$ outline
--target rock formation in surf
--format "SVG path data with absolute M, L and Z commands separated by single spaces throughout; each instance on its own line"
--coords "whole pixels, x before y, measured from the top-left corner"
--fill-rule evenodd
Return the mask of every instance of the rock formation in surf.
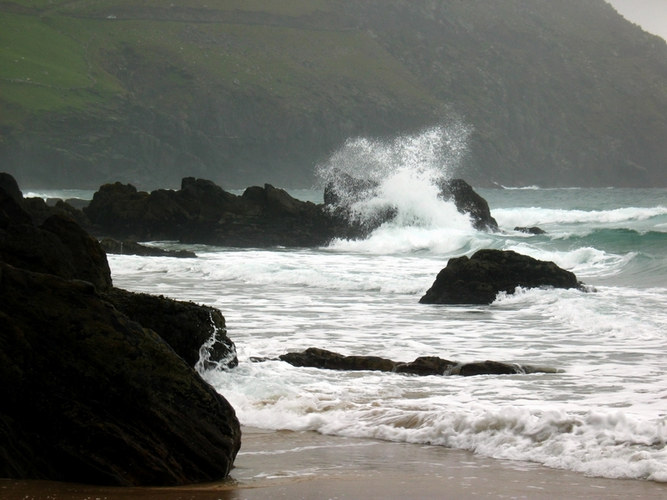
M 128 292 L 113 287 L 105 255 L 96 240 L 85 233 L 74 221 L 62 215 L 53 215 L 37 226 L 23 207 L 25 201 L 12 178 L 0 175 L 0 401 L 0 477 L 46 479 L 117 485 L 173 485 L 221 479 L 228 474 L 240 446 L 240 427 L 232 406 L 199 376 L 191 366 L 198 361 L 201 344 L 210 345 L 209 359 L 233 366 L 236 362 L 234 347 L 225 334 L 223 315 L 211 308 Z
M 84 211 L 92 224 L 92 230 L 99 234 L 140 241 L 153 240 L 176 240 L 187 243 L 199 243 L 241 247 L 266 246 L 316 246 L 324 244 L 331 238 L 334 231 L 331 218 L 316 204 L 297 200 L 284 191 L 267 184 L 263 187 L 249 187 L 240 197 L 228 192 L 211 182 L 203 179 L 183 178 L 180 191 L 158 190 L 149 193 L 138 191 L 133 186 L 118 183 L 104 185 L 95 194 L 92 201 Z
M 477 252 L 470 257 L 465 256 L 450 259 L 445 268 L 441 270 L 432 286 L 419 301 L 424 304 L 491 304 L 499 292 L 513 293 L 517 287 L 528 288 L 544 287 L 567 288 L 583 288 L 573 273 L 562 269 L 552 262 L 541 261 L 512 251 L 485 249 Z
M 379 187 L 378 183 L 370 179 L 356 178 L 344 172 L 333 172 L 334 179 L 325 186 L 324 195 L 324 201 L 329 210 L 340 219 L 350 221 L 346 236 L 356 236 L 365 235 L 385 222 L 390 221 L 396 214 L 396 208 L 389 205 L 377 213 L 375 217 L 369 220 L 356 221 L 351 212 L 355 203 L 367 198 L 374 197 Z M 448 179 L 442 178 L 437 181 L 440 199 L 453 201 L 458 211 L 469 216 L 474 229 L 486 231 L 498 231 L 497 221 L 492 217 L 488 203 L 463 179 Z
M 374 229 L 395 216 L 395 207 L 388 206 L 371 221 L 357 221 L 349 214 L 349 206 L 340 203 L 339 195 L 329 186 L 325 189 L 325 205 L 295 199 L 285 191 L 269 185 L 248 187 L 240 197 L 228 192 L 206 179 L 183 178 L 180 190 L 156 190 L 150 193 L 139 191 L 132 185 L 117 183 L 103 185 L 95 194 L 90 204 L 83 210 L 91 231 L 97 235 L 142 241 L 149 240 L 176 240 L 186 243 L 199 243 L 239 247 L 256 247 L 279 246 L 308 247 L 324 245 L 335 237 L 358 238 L 366 236 Z M 487 202 L 463 180 L 440 181 L 441 195 L 444 199 L 452 199 L 460 212 L 468 214 L 474 227 L 481 230 L 498 230 L 497 224 L 491 215 Z M 346 187 L 353 196 L 371 196 L 375 185 L 370 181 L 358 180 L 350 177 Z
M 309 367 L 334 370 L 351 371 L 363 370 L 389 372 L 424 376 L 433 375 L 458 375 L 462 376 L 540 373 L 554 373 L 558 371 L 554 368 L 513 364 L 494 361 L 489 361 L 462 363 L 433 356 L 419 357 L 410 362 L 400 362 L 376 356 L 365 356 L 353 355 L 347 356 L 320 348 L 309 348 L 300 352 L 292 352 L 281 355 L 278 359 L 297 367 Z

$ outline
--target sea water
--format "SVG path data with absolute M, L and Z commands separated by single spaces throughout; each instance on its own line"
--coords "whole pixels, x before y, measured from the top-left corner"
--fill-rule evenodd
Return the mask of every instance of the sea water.
M 466 138 L 454 133 L 434 148 L 427 134 L 401 143 L 351 142 L 320 169 L 326 174 L 362 160 L 379 184 L 369 198 L 355 200 L 358 217 L 388 204 L 398 210 L 396 219 L 381 226 L 364 240 L 337 240 L 321 248 L 243 249 L 159 243 L 163 246 L 193 249 L 199 257 L 190 259 L 109 255 L 115 286 L 216 306 L 226 317 L 228 333 L 238 348 L 239 366 L 231 370 L 208 370 L 201 374 L 232 403 L 242 424 L 263 429 L 316 431 L 323 434 L 425 444 L 468 450 L 483 456 L 531 462 L 601 477 L 667 480 L 667 189 L 480 189 L 501 229 L 498 233 L 478 232 L 450 203 L 439 199 L 432 183 L 440 175 L 452 176 L 457 157 L 444 162 L 440 150 L 456 151 L 456 142 Z M 422 305 L 419 300 L 449 259 L 485 248 L 507 249 L 553 262 L 577 275 L 588 291 L 547 289 L 518 290 L 512 295 L 500 294 L 490 306 Z M 559 372 L 475 377 L 415 376 L 367 371 L 346 372 L 294 367 L 279 361 L 251 362 L 251 358 L 269 358 L 312 346 L 350 355 L 374 355 L 407 362 L 419 356 L 436 356 L 462 362 L 488 360 L 546 366 Z M 536 226 L 547 232 L 541 236 L 514 231 L 515 226 Z

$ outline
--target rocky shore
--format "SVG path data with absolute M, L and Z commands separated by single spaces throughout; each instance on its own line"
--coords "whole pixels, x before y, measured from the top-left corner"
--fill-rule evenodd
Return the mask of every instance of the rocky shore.
M 273 246 L 302 247 L 322 246 L 335 238 L 362 238 L 395 215 L 393 206 L 384 207 L 375 219 L 359 222 L 350 217 L 350 198 L 342 199 L 337 189 L 343 188 L 359 196 L 371 196 L 376 187 L 372 182 L 346 177 L 335 185 L 329 185 L 325 190 L 324 205 L 295 199 L 283 190 L 269 185 L 248 187 L 240 197 L 226 191 L 212 182 L 205 179 L 183 178 L 180 190 L 156 190 L 149 193 L 137 190 L 133 185 L 117 183 L 104 185 L 95 193 L 91 202 L 78 215 L 90 232 L 98 236 L 130 241 L 173 240 L 185 243 L 197 243 L 239 247 L 269 247 Z M 469 215 L 474 226 L 481 230 L 496 231 L 498 227 L 485 200 L 461 179 L 440 181 L 441 195 L 444 199 L 452 199 L 460 211 Z
M 29 211 L 32 202 L 25 202 L 14 179 L 6 175 L 0 176 L 0 400 L 0 476 L 118 485 L 175 485 L 222 479 L 228 475 L 240 446 L 241 430 L 233 408 L 193 370 L 202 344 L 212 345 L 209 357 L 233 367 L 236 363 L 235 347 L 225 332 L 223 316 L 214 309 L 158 297 L 135 294 L 113 287 L 106 256 L 97 240 L 88 235 L 72 218 L 62 214 L 49 215 L 37 225 Z
M 373 221 L 359 224 L 347 217 L 354 197 L 343 200 L 335 186 L 327 186 L 324 204 L 305 203 L 270 185 L 249 188 L 239 197 L 208 181 L 186 177 L 178 191 L 159 190 L 147 193 L 119 183 L 103 185 L 82 211 L 62 201 L 49 206 L 41 199 L 25 199 L 12 176 L 0 173 L 0 398 L 4 403 L 0 412 L 0 477 L 43 479 L 113 485 L 182 485 L 223 479 L 229 474 L 241 444 L 240 424 L 231 405 L 199 376 L 194 367 L 232 369 L 238 365 L 235 345 L 226 334 L 225 319 L 218 309 L 146 294 L 134 293 L 114 287 L 104 248 L 120 244 L 142 253 L 146 246 L 134 246 L 133 240 L 170 240 L 233 246 L 321 246 L 336 237 L 361 237 L 393 216 L 392 207 L 385 207 Z M 508 251 L 482 250 L 469 257 L 452 258 L 420 302 L 443 304 L 489 304 L 499 292 L 513 293 L 517 287 L 582 288 L 574 275 L 554 265 Z M 374 370 L 412 375 L 492 375 L 555 372 L 555 368 L 514 365 L 491 360 L 464 364 L 429 355 L 407 363 L 374 356 L 346 356 L 317 347 L 284 354 L 276 358 L 295 366 L 342 370 Z M 441 197 L 452 200 L 479 230 L 499 230 L 486 202 L 464 180 L 442 181 Z M 362 197 L 377 186 L 349 178 L 343 180 Z M 115 237 L 103 247 L 97 238 Z

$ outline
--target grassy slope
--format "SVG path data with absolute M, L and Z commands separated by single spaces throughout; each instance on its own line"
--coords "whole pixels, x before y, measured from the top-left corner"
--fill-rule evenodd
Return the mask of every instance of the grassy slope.
M 278 171 L 300 163 L 299 174 L 311 169 L 312 161 L 352 134 L 390 134 L 430 123 L 444 106 L 458 110 L 475 127 L 472 170 L 481 179 L 492 170 L 500 181 L 519 183 L 536 165 L 552 167 L 555 182 L 566 173 L 587 166 L 585 183 L 603 183 L 614 154 L 623 158 L 615 168 L 634 174 L 624 166 L 635 157 L 639 169 L 655 169 L 655 159 L 666 154 L 659 136 L 667 130 L 664 117 L 667 105 L 666 51 L 613 13 L 592 2 L 530 0 L 484 1 L 477 7 L 467 2 L 348 2 L 336 0 L 244 0 L 167 2 L 116 0 L 74 1 L 8 1 L 0 5 L 0 144 L 13 153 L 2 156 L 17 169 L 33 168 L 30 181 L 63 177 L 67 181 L 87 179 L 91 183 L 118 178 L 140 182 L 159 176 L 178 178 L 189 171 L 212 178 L 226 177 L 238 183 L 267 180 Z
M 390 110 L 398 100 L 407 108 L 418 102 L 425 110 L 438 103 L 404 67 L 364 32 L 350 29 L 346 20 L 339 21 L 329 10 L 332 2 L 297 1 L 265 2 L 230 1 L 213 3 L 210 8 L 202 7 L 205 2 L 189 0 L 172 9 L 157 1 L 33 2 L 8 2 L 0 14 L 0 109 L 4 142 L 24 131 L 18 150 L 44 149 L 43 153 L 19 157 L 15 162 L 36 164 L 34 177 L 62 176 L 70 169 L 79 173 L 69 178 L 122 178 L 123 158 L 130 167 L 124 178 L 141 177 L 140 183 L 157 174 L 160 167 L 171 162 L 192 163 L 192 168 L 212 177 L 201 164 L 219 163 L 230 157 L 238 163 L 239 179 L 256 161 L 249 153 L 232 149 L 272 148 L 269 144 L 255 145 L 279 122 L 295 124 L 308 114 L 327 114 L 348 108 L 346 122 L 355 122 L 366 106 Z M 243 144 L 222 145 L 222 156 L 212 157 L 205 149 L 207 145 L 178 144 L 169 152 L 175 137 L 151 137 L 156 126 L 163 129 L 180 128 L 174 135 L 190 134 L 192 128 L 202 129 L 198 136 L 243 138 Z M 55 147 L 65 152 L 58 168 L 49 170 L 49 149 Z M 83 146 L 72 147 L 65 131 L 53 129 L 62 120 Z M 206 120 L 218 121 L 225 117 L 215 130 L 207 130 Z M 323 142 L 322 149 L 332 149 L 334 138 Z M 167 142 L 164 156 L 152 152 L 162 146 Z M 99 129 L 92 139 L 86 137 L 88 129 Z M 126 130 L 137 128 L 120 137 L 120 121 Z M 146 110 L 139 117 L 129 114 L 139 108 Z M 158 123 L 137 125 L 139 119 Z M 206 137 L 201 142 L 213 142 L 214 138 Z M 313 153 L 303 150 L 304 159 Z M 262 166 L 265 175 L 271 166 Z M 108 122 L 114 116 L 118 124 Z
M 77 107 L 106 98 L 109 94 L 125 90 L 115 77 L 105 71 L 103 58 L 109 53 L 132 47 L 142 56 L 162 58 L 173 68 L 174 83 L 189 83 L 178 79 L 178 70 L 197 76 L 206 84 L 228 86 L 251 86 L 282 97 L 291 98 L 312 88 L 312 84 L 334 81 L 353 81 L 362 88 L 382 87 L 382 92 L 416 95 L 423 91 L 399 63 L 363 33 L 350 30 L 312 30 L 289 27 L 289 16 L 323 13 L 317 9 L 329 3 L 307 1 L 267 2 L 228 1 L 208 9 L 196 8 L 202 1 L 178 2 L 179 9 L 164 8 L 164 2 L 132 2 L 128 1 L 56 2 L 56 7 L 24 14 L 2 13 L 0 37 L 0 77 L 3 100 L 29 111 Z M 277 22 L 264 25 L 253 22 L 252 16 L 237 16 L 239 7 L 251 14 L 256 11 L 277 16 Z M 14 1 L 9 4 L 37 7 L 52 4 L 49 2 Z M 29 95 L 34 87 L 45 89 L 45 99 L 33 100 Z

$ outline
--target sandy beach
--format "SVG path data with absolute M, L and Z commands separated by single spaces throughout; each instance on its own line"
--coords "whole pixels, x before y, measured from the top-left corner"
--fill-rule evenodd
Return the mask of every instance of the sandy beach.
M 305 499 L 492 498 L 505 499 L 539 499 L 568 498 L 607 499 L 611 498 L 636 499 L 667 498 L 667 484 L 646 481 L 593 478 L 567 471 L 555 470 L 529 463 L 488 459 L 466 452 L 439 447 L 325 436 L 309 432 L 276 432 L 244 427 L 243 447 L 236 460 L 236 466 L 228 480 L 223 482 L 176 488 L 114 488 L 41 481 L 0 480 L 0 499 L 50 499 L 77 500 L 92 499 L 243 500 L 278 498 Z

